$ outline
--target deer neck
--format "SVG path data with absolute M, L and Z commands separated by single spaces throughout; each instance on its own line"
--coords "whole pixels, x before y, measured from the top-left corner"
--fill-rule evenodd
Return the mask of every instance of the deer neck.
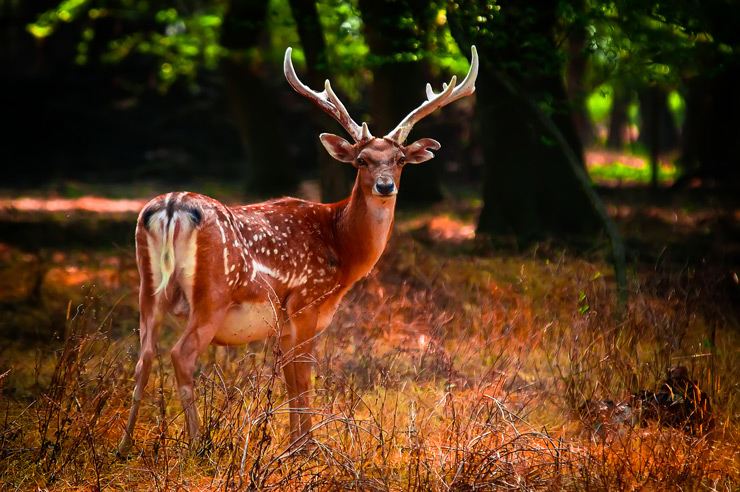
M 358 179 L 355 183 L 351 196 L 346 200 L 337 204 L 335 211 L 335 236 L 338 248 L 346 278 L 343 282 L 347 287 L 369 273 L 384 251 L 392 230 L 396 200 L 396 196 L 382 197 L 364 193 Z

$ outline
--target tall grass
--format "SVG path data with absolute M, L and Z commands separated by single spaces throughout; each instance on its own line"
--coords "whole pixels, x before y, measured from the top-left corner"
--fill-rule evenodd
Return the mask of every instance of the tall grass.
M 11 371 L 0 379 L 0 487 L 4 490 L 288 490 L 453 491 L 494 490 L 731 490 L 740 485 L 738 450 L 738 324 L 721 293 L 722 272 L 707 268 L 634 271 L 631 301 L 624 312 L 617 309 L 608 263 L 598 258 L 583 259 L 545 247 L 525 255 L 461 256 L 449 249 L 420 243 L 404 232 L 395 236 L 379 267 L 349 293 L 330 328 L 317 339 L 314 388 L 314 445 L 296 449 L 289 446 L 288 405 L 273 340 L 236 348 L 211 348 L 201 359 L 195 383 L 205 445 L 199 454 L 189 452 L 167 349 L 177 337 L 177 327 L 167 326 L 136 429 L 134 455 L 125 462 L 114 455 L 128 411 L 138 339 L 116 327 L 134 324 L 130 295 L 117 303 L 134 285 L 99 287 L 63 314 L 60 344 L 33 352 L 16 346 L 11 357 L 3 353 Z M 632 393 L 655 387 L 671 366 L 684 365 L 712 399 L 715 427 L 710 434 L 685 432 L 658 420 L 620 419 L 608 414 L 586 417 L 578 410 L 586 402 L 627 401 Z

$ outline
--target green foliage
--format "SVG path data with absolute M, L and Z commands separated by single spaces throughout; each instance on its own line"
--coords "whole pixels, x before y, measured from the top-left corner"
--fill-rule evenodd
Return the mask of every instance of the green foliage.
M 153 1 L 114 0 L 109 3 L 98 0 L 64 0 L 58 6 L 40 14 L 34 23 L 28 25 L 27 30 L 39 39 L 50 38 L 61 23 L 75 24 L 80 32 L 75 63 L 84 64 L 99 61 L 88 58 L 93 43 L 105 43 L 99 62 L 117 64 L 137 55 L 150 61 L 157 74 L 160 90 L 167 91 L 176 81 L 182 81 L 197 89 L 197 74 L 202 70 L 215 70 L 222 56 L 236 56 L 221 44 L 222 24 L 230 3 L 226 0 L 202 1 L 187 5 Z M 356 0 L 319 0 L 317 6 L 327 45 L 334 85 L 354 99 L 370 81 L 371 74 L 368 68 L 372 63 L 363 31 L 363 23 Z M 305 62 L 288 0 L 270 0 L 267 12 L 266 29 L 269 34 L 269 43 L 238 55 L 257 62 L 266 62 L 279 67 L 286 46 L 294 46 L 294 58 L 297 66 Z M 425 41 L 415 53 L 397 53 L 395 57 L 429 58 L 434 75 L 466 71 L 468 63 L 449 32 L 445 9 L 431 7 L 432 28 L 422 33 Z M 96 32 L 102 20 L 115 20 L 123 31 L 112 39 L 101 40 Z M 414 18 L 404 18 L 409 28 L 414 28 Z
M 158 73 L 162 90 L 166 89 L 180 77 L 192 82 L 200 68 L 215 69 L 219 59 L 225 52 L 218 42 L 220 28 L 224 11 L 224 5 L 215 4 L 205 11 L 182 16 L 174 7 L 155 12 L 156 23 L 161 27 L 161 31 L 151 31 L 147 33 L 137 32 L 110 42 L 108 52 L 104 57 L 105 61 L 116 63 L 129 55 L 132 50 L 152 57 L 160 64 Z
M 664 3 L 632 0 L 591 1 L 588 8 L 590 19 L 588 24 L 590 57 L 594 84 L 599 85 L 610 79 L 628 80 L 632 84 L 658 83 L 670 88 L 681 87 L 685 79 L 698 74 L 707 56 L 722 51 L 724 45 L 713 38 L 706 14 L 712 7 L 689 1 L 680 1 Z
M 42 39 L 50 36 L 61 22 L 69 23 L 77 18 L 87 7 L 91 0 L 65 0 L 60 3 L 58 7 L 45 12 L 40 15 L 35 23 L 32 23 L 27 26 L 27 30 L 38 39 Z
M 684 99 L 678 91 L 672 91 L 668 97 L 668 106 L 674 117 L 677 125 L 682 128 L 686 117 L 686 103 Z
M 107 40 L 100 59 L 104 63 L 118 63 L 135 54 L 150 58 L 157 68 L 161 90 L 167 90 L 176 80 L 183 78 L 192 84 L 200 68 L 215 70 L 219 59 L 226 52 L 219 44 L 220 28 L 228 3 L 220 1 L 207 2 L 201 5 L 175 8 L 168 2 L 121 0 L 106 2 L 91 0 L 65 0 L 56 7 L 39 15 L 35 23 L 29 24 L 28 29 L 34 36 L 41 39 L 51 36 L 61 22 L 77 24 L 80 31 L 80 40 L 78 44 L 76 62 L 81 65 L 90 62 L 88 55 L 90 45 L 96 39 L 96 29 L 101 21 L 116 21 L 123 32 L 120 36 Z
M 333 80 L 340 89 L 352 99 L 359 98 L 360 92 L 370 78 L 367 69 L 366 59 L 369 52 L 362 30 L 363 26 L 356 0 L 351 1 L 333 0 L 324 0 L 317 2 L 318 12 L 322 25 L 329 55 Z
M 591 119 L 593 122 L 598 123 L 604 122 L 608 119 L 613 103 L 613 90 L 611 86 L 607 85 L 602 85 L 592 92 L 591 93 L 586 100 L 586 106 Z

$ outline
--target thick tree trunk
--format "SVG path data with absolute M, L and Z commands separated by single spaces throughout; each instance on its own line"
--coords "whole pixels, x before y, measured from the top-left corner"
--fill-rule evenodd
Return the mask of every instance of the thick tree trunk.
M 316 90 L 322 90 L 325 79 L 331 79 L 327 49 L 315 2 L 308 0 L 290 0 L 291 11 L 295 21 L 305 56 L 307 64 L 309 86 Z M 332 131 L 336 132 L 337 125 L 331 125 L 332 119 L 311 103 L 312 124 L 316 138 L 317 153 L 321 193 L 323 202 L 334 202 L 342 200 L 348 196 L 351 182 L 346 171 L 346 166 L 331 158 L 320 143 L 318 136 L 321 132 Z
M 484 184 L 484 205 L 478 224 L 479 231 L 497 235 L 513 234 L 522 246 L 549 236 L 570 239 L 593 238 L 603 226 L 589 198 L 584 192 L 562 148 L 552 143 L 552 136 L 537 120 L 526 100 L 508 90 L 505 83 L 497 77 L 494 69 L 485 70 L 489 82 L 484 86 L 480 83 L 476 111 L 486 156 L 487 165 Z M 584 165 L 561 132 L 580 167 Z M 484 70 L 486 64 L 481 60 Z
M 583 240 L 596 239 L 605 224 L 596 210 L 594 200 L 574 171 L 573 164 L 583 173 L 582 145 L 575 130 L 557 56 L 552 34 L 556 21 L 554 1 L 547 5 L 519 2 L 499 2 L 501 9 L 494 17 L 489 15 L 486 28 L 494 31 L 496 36 L 480 36 L 476 24 L 480 12 L 487 12 L 485 5 L 462 1 L 460 9 L 451 10 L 453 33 L 463 47 L 470 41 L 477 44 L 481 60 L 481 72 L 477 84 L 476 113 L 485 155 L 484 204 L 478 224 L 478 231 L 496 235 L 513 234 L 520 245 L 525 246 L 534 241 L 547 237 Z M 547 102 L 546 116 L 538 107 Z M 543 124 L 543 119 L 552 124 L 552 129 Z
M 737 157 L 740 153 L 740 120 L 736 117 L 740 111 L 740 97 L 737 90 L 740 85 L 740 63 L 726 63 L 723 71 L 717 74 L 707 75 L 703 74 L 688 82 L 687 111 L 683 133 L 682 162 L 687 174 L 676 183 L 680 186 L 695 177 L 701 183 L 709 180 L 715 184 L 735 186 L 740 186 L 740 164 Z
M 721 45 L 736 47 L 740 42 L 740 31 L 735 24 L 727 19 L 737 19 L 740 14 L 740 5 L 736 2 L 707 2 L 702 4 L 704 8 L 703 14 L 707 22 L 712 28 L 713 45 L 706 45 L 701 59 L 703 66 L 699 67 L 698 75 L 687 81 L 688 91 L 686 95 L 687 111 L 683 134 L 683 165 L 689 173 L 676 184 L 682 184 L 694 177 L 701 181 L 707 180 L 721 186 L 740 186 L 740 120 L 737 116 L 740 112 L 740 57 L 737 50 L 717 51 L 716 47 Z
M 233 0 L 224 18 L 221 43 L 232 51 L 232 55 L 221 60 L 221 69 L 236 125 L 242 142 L 248 167 L 247 174 L 248 187 L 252 190 L 267 194 L 284 193 L 293 190 L 299 181 L 296 167 L 288 152 L 286 142 L 288 136 L 281 116 L 283 109 L 279 106 L 276 92 L 264 76 L 263 69 L 247 57 L 247 50 L 265 43 L 261 41 L 265 34 L 265 22 L 268 0 Z

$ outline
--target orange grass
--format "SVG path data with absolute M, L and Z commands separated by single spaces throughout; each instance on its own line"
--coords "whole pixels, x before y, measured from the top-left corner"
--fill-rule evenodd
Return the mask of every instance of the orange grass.
M 709 267 L 635 269 L 632 274 L 631 301 L 622 312 L 616 307 L 611 266 L 597 254 L 585 259 L 545 244 L 525 254 L 488 251 L 471 236 L 471 224 L 453 216 L 430 216 L 400 217 L 397 230 L 379 266 L 347 295 L 330 328 L 317 339 L 315 376 L 316 448 L 293 452 L 289 449 L 287 405 L 272 341 L 254 343 L 246 347 L 210 349 L 201 359 L 196 384 L 206 446 L 200 454 L 189 454 L 182 428 L 183 419 L 167 354 L 177 335 L 173 324 L 166 329 L 136 430 L 134 455 L 128 462 L 117 459 L 114 453 L 128 412 L 137 347 L 136 276 L 132 251 L 77 253 L 47 252 L 43 258 L 0 247 L 3 271 L 19 274 L 3 276 L 0 302 L 12 302 L 16 330 L 29 330 L 31 337 L 13 336 L 8 323 L 2 326 L 10 344 L 0 353 L 0 490 L 379 490 L 733 490 L 740 485 L 737 388 L 740 364 L 738 323 L 719 291 L 720 274 Z M 589 399 L 621 401 L 637 390 L 654 388 L 670 366 L 683 364 L 712 399 L 716 427 L 710 435 L 694 435 L 653 422 L 595 426 L 580 419 L 577 408 Z M 45 328 L 32 327 L 34 310 L 44 310 Z M 18 316 L 21 304 L 30 315 Z

